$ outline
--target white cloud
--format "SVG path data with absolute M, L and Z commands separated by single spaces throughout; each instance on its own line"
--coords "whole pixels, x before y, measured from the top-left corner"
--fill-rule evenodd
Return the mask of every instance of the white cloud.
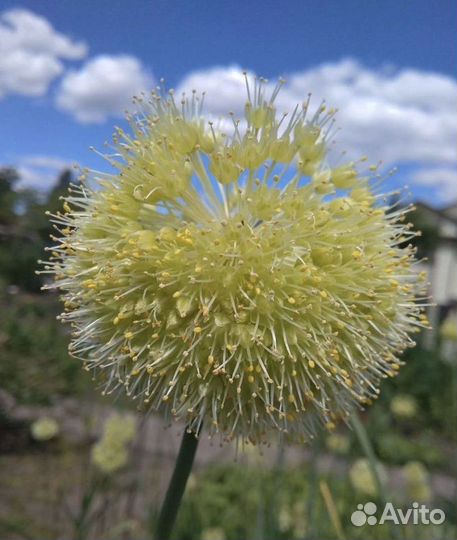
M 246 88 L 245 79 L 242 69 L 235 65 L 227 67 L 215 67 L 204 70 L 192 72 L 185 77 L 181 82 L 176 92 L 179 97 L 184 92 L 188 95 L 194 88 L 198 93 L 205 92 L 205 99 L 206 109 L 214 115 L 226 115 L 231 111 L 240 114 L 243 110 L 246 100 Z M 253 77 L 253 73 L 249 72 L 250 79 Z
M 27 156 L 22 159 L 22 163 L 29 166 L 42 168 L 49 169 L 62 169 L 68 167 L 70 163 L 69 161 L 57 157 L 38 155 L 34 155 L 32 156 Z
M 457 149 L 455 142 L 457 135 L 457 81 L 450 77 L 423 71 L 408 69 L 398 71 L 390 70 L 370 70 L 350 59 L 334 64 L 325 64 L 313 69 L 290 77 L 289 97 L 297 97 L 305 89 L 320 97 L 325 97 L 328 103 L 339 108 L 338 120 L 342 128 L 339 138 L 351 154 L 368 154 L 373 160 L 382 159 L 389 164 L 405 161 L 428 162 L 457 162 Z
M 412 176 L 412 180 L 414 183 L 426 186 L 431 186 L 436 190 L 438 195 L 442 202 L 448 203 L 457 199 L 457 168 L 452 169 L 445 167 L 436 167 L 432 168 L 425 168 L 417 170 Z
M 46 19 L 25 9 L 13 9 L 3 12 L 0 16 L 0 98 L 8 94 L 16 93 L 31 96 L 41 96 L 46 93 L 51 82 L 63 72 L 64 68 L 62 60 L 77 60 L 85 57 L 88 49 L 84 43 L 74 41 L 67 36 L 56 31 Z
M 457 135 L 457 81 L 451 77 L 423 71 L 408 69 L 398 71 L 390 69 L 371 70 L 350 59 L 331 64 L 325 64 L 300 72 L 289 74 L 287 83 L 279 95 L 277 105 L 280 112 L 292 110 L 295 105 L 304 101 L 310 91 L 316 107 L 323 98 L 329 105 L 339 108 L 337 120 L 342 129 L 337 139 L 354 156 L 368 154 L 373 160 L 382 159 L 389 164 L 404 161 L 438 161 L 457 162 L 457 149 L 455 142 Z M 207 89 L 206 102 L 208 109 L 216 115 L 232 110 L 241 115 L 246 99 L 245 83 L 241 68 L 236 66 L 212 68 L 191 73 L 183 80 L 177 92 Z M 276 83 L 268 83 L 271 88 Z
M 79 121 L 85 123 L 101 123 L 109 116 L 121 116 L 131 102 L 132 97 L 143 91 L 149 91 L 153 84 L 153 79 L 138 59 L 132 56 L 124 55 L 115 56 L 103 55 L 88 60 L 79 71 L 72 70 L 62 79 L 56 100 L 57 106 L 61 109 L 70 113 Z
M 33 155 L 20 158 L 17 167 L 20 179 L 17 186 L 18 189 L 27 188 L 31 188 L 40 191 L 46 191 L 54 186 L 59 175 L 64 169 L 73 169 L 74 162 L 53 156 Z
M 391 67 L 370 70 L 351 58 L 334 63 L 327 63 L 286 76 L 287 82 L 277 99 L 278 112 L 291 111 L 297 103 L 303 102 L 311 91 L 315 108 L 324 98 L 329 106 L 338 107 L 337 124 L 341 129 L 336 137 L 338 152 L 344 149 L 352 159 L 366 154 L 373 163 L 381 159 L 386 166 L 404 163 L 414 163 L 418 167 L 413 176 L 413 182 L 433 184 L 441 195 L 447 197 L 456 196 L 457 179 L 451 167 L 457 166 L 457 80 L 449 76 L 415 69 L 405 69 L 397 70 Z M 215 115 L 225 114 L 231 110 L 241 116 L 246 100 L 244 77 L 240 68 L 236 66 L 215 67 L 190 73 L 181 83 L 177 92 L 190 91 L 193 87 L 198 91 L 207 90 L 205 101 L 210 112 Z M 268 83 L 272 89 L 276 81 Z

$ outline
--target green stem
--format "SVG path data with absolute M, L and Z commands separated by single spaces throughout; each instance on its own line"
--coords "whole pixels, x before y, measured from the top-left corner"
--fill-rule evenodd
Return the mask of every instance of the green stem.
M 186 429 L 183 436 L 175 467 L 158 519 L 155 536 L 157 540 L 169 540 L 176 518 L 185 489 L 187 481 L 191 471 L 195 456 L 198 444 L 198 434 Z
M 360 444 L 367 458 L 372 475 L 374 479 L 378 495 L 384 505 L 388 502 L 387 493 L 379 475 L 378 462 L 372 445 L 367 432 L 356 412 L 351 414 L 351 422 Z M 402 531 L 395 527 L 391 523 L 391 533 L 394 539 L 399 539 L 403 537 Z
M 355 433 L 364 452 L 367 457 L 370 469 L 375 481 L 377 491 L 383 503 L 387 502 L 386 494 L 382 483 L 379 474 L 377 459 L 367 433 L 357 413 L 353 413 L 351 416 L 351 420 Z
M 88 488 L 83 497 L 79 513 L 74 522 L 75 530 L 75 540 L 85 540 L 90 529 L 89 514 L 97 492 L 102 484 L 100 480 L 96 478 L 92 478 L 89 484 Z

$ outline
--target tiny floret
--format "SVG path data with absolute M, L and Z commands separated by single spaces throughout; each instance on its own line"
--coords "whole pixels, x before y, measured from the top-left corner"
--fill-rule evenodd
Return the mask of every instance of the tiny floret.
M 137 100 L 138 112 L 129 118 L 131 131 L 115 130 L 112 154 L 105 156 L 117 174 L 93 174 L 96 184 L 85 181 L 71 187 L 62 211 L 51 217 L 61 230 L 44 271 L 53 274 L 66 308 L 60 319 L 72 326 L 71 354 L 82 361 L 100 382 L 106 395 L 121 389 L 149 409 L 158 410 L 197 431 L 203 423 L 208 434 L 258 443 L 264 442 L 272 431 L 297 441 L 307 441 L 320 425 L 330 431 L 357 406 L 365 406 L 378 396 L 380 379 L 396 375 L 400 366 L 398 355 L 414 343 L 409 335 L 428 324 L 422 313 L 425 297 L 415 269 L 415 250 L 410 242 L 416 234 L 402 221 L 407 208 L 391 207 L 379 190 L 383 178 L 364 161 L 333 164 L 328 152 L 333 134 L 335 111 L 319 105 L 313 112 L 309 99 L 288 114 L 279 114 L 275 105 L 283 80 L 274 89 L 264 80 L 246 78 L 246 104 L 241 119 L 230 113 L 222 122 L 207 120 L 198 93 L 177 99 L 172 91 L 159 90 Z

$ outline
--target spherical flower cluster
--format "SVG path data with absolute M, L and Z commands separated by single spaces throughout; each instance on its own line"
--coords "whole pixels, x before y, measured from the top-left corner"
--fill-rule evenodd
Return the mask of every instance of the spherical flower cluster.
M 52 257 L 44 270 L 55 274 L 55 284 L 62 292 L 66 310 L 61 319 L 74 327 L 70 352 L 95 373 L 108 394 L 120 388 L 154 410 L 163 410 L 169 418 L 182 419 L 196 432 L 204 421 L 210 436 L 219 433 L 228 440 L 238 437 L 254 442 L 265 441 L 270 430 L 280 432 L 295 440 L 307 440 L 320 424 L 332 429 L 338 420 L 346 417 L 354 404 L 366 404 L 378 396 L 380 379 L 395 375 L 400 366 L 396 355 L 413 344 L 408 334 L 427 324 L 416 296 L 421 289 L 414 267 L 414 249 L 408 242 L 415 234 L 404 221 L 405 209 L 389 207 L 387 198 L 377 194 L 381 179 L 373 166 L 359 172 L 363 160 L 330 166 L 327 157 L 335 111 L 322 105 L 311 115 L 309 100 L 288 115 L 277 114 L 275 100 L 283 81 L 269 94 L 263 81 L 247 82 L 247 98 L 243 120 L 231 114 L 219 126 L 203 116 L 202 98 L 196 94 L 177 100 L 172 91 L 138 99 L 138 113 L 130 119 L 131 135 L 118 128 L 114 136 L 115 153 L 106 157 L 119 173 L 97 176 L 99 186 L 73 186 L 64 204 L 64 212 L 52 217 L 64 236 L 55 238 Z M 225 134 L 222 127 L 229 122 L 233 125 Z
M 134 420 L 129 417 L 117 415 L 112 415 L 105 423 L 102 438 L 96 443 L 92 449 L 92 462 L 103 474 L 110 475 L 117 471 L 126 465 L 129 457 L 128 446 L 134 437 L 136 430 L 136 425 Z

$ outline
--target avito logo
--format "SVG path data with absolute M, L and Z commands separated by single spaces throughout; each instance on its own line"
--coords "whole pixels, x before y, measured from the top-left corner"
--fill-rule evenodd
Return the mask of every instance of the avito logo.
M 378 509 L 376 504 L 371 501 L 366 503 L 357 505 L 357 509 L 352 513 L 351 518 L 352 524 L 359 527 L 366 524 L 370 525 L 381 524 L 389 522 L 397 525 L 402 524 L 418 524 L 429 525 L 427 524 L 440 525 L 445 521 L 445 514 L 443 510 L 439 509 L 430 509 L 425 505 L 414 502 L 411 507 L 405 510 L 399 508 L 395 508 L 393 504 L 388 501 L 385 506 L 379 519 L 375 516 Z

